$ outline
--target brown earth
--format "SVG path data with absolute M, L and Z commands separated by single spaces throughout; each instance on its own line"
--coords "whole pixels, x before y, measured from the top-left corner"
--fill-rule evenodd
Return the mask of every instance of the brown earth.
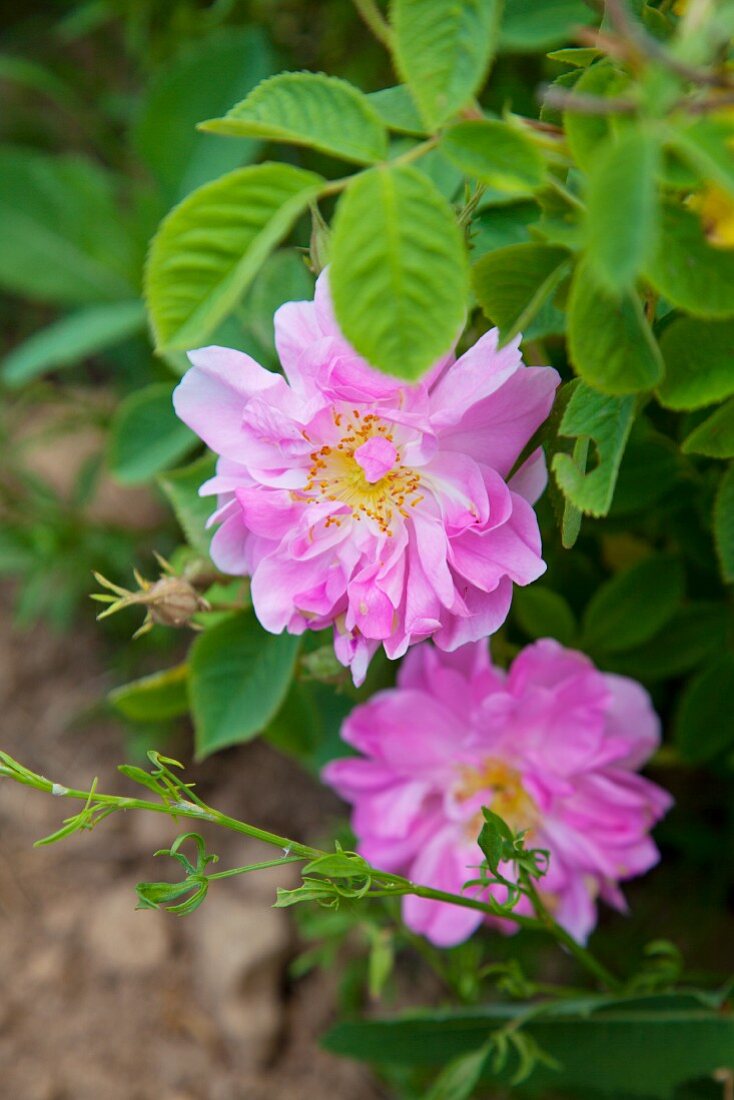
M 183 919 L 152 911 L 136 911 L 135 883 L 140 879 L 174 878 L 170 866 L 152 860 L 153 851 L 168 844 L 179 830 L 164 818 L 134 814 L 111 818 L 92 833 L 78 834 L 50 848 L 32 849 L 32 841 L 58 828 L 72 804 L 0 780 L 0 1096 L 15 1100 L 288 1100 L 328 1096 L 332 1100 L 377 1100 L 385 1094 L 362 1067 L 332 1057 L 319 1049 L 317 1036 L 330 1024 L 337 975 L 313 975 L 293 983 L 287 965 L 299 949 L 289 914 L 270 908 L 276 884 L 286 884 L 282 869 L 216 883 L 202 908 Z M 42 626 L 21 634 L 12 632 L 8 600 L 0 605 L 0 746 L 29 766 L 62 783 L 84 786 L 99 774 L 101 790 L 125 791 L 125 782 L 113 768 L 125 756 L 119 727 L 105 719 L 80 721 L 110 688 L 98 632 L 91 625 L 69 637 L 53 637 Z M 265 745 L 252 744 L 190 771 L 208 800 L 226 811 L 298 839 L 319 838 L 338 808 L 328 793 Z M 232 835 L 211 837 L 225 867 L 270 855 Z

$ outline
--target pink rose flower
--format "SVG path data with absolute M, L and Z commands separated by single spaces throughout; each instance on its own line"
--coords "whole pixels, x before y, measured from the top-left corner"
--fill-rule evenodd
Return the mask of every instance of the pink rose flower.
M 357 355 L 337 328 L 325 275 L 321 274 L 314 301 L 286 303 L 275 314 L 276 345 L 286 378 L 262 368 L 246 354 L 216 346 L 189 353 L 193 365 L 173 394 L 177 414 L 220 456 L 216 476 L 201 488 L 203 494 L 218 494 L 220 504 L 209 522 L 219 525 L 210 547 L 213 560 L 224 573 L 251 575 L 253 607 L 264 628 L 275 633 L 334 627 L 337 658 L 362 682 L 370 659 L 382 642 L 390 659 L 402 656 L 410 645 L 430 637 L 445 651 L 493 633 L 508 615 L 513 583 L 526 586 L 544 572 L 538 527 L 532 504 L 546 484 L 542 451 L 532 454 L 508 484 L 507 478 L 524 446 L 550 411 L 559 376 L 552 368 L 523 366 L 517 340 L 498 350 L 498 332 L 488 332 L 458 360 L 448 356 L 415 385 L 377 372 Z
M 507 673 L 492 666 L 485 643 L 470 644 L 448 655 L 427 644 L 411 651 L 400 669 L 397 688 L 381 692 L 353 711 L 342 728 L 343 739 L 364 755 L 333 761 L 324 770 L 324 779 L 354 806 L 352 821 L 360 853 L 380 869 L 405 875 L 420 884 L 458 894 L 483 860 L 477 841 L 482 822 L 481 806 L 492 808 L 515 830 L 528 829 L 527 846 L 550 851 L 549 870 L 538 882 L 539 891 L 558 922 L 581 943 L 595 926 L 597 896 L 621 911 L 626 907 L 618 882 L 644 872 L 656 863 L 660 855 L 648 832 L 673 803 L 666 791 L 635 773 L 659 744 L 659 722 L 646 691 L 632 679 L 599 672 L 587 657 L 546 638 L 522 650 Z M 405 924 L 441 947 L 466 940 L 484 918 L 481 912 L 410 896 L 402 901 Z M 516 911 L 531 914 L 530 903 L 523 897 Z M 498 900 L 504 900 L 503 888 L 496 886 Z M 507 921 L 490 919 L 508 930 Z M 476 897 L 482 888 L 469 888 Z

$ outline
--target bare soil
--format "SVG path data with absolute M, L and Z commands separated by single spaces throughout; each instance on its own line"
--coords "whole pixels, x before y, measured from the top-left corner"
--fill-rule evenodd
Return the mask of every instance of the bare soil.
M 330 1100 L 374 1100 L 385 1095 L 364 1068 L 329 1056 L 318 1047 L 318 1036 L 330 1023 L 337 975 L 314 975 L 293 983 L 287 965 L 298 949 L 290 915 L 270 908 L 276 883 L 284 884 L 283 870 L 218 883 L 197 913 L 182 919 L 157 912 L 136 912 L 135 883 L 141 879 L 174 878 L 170 863 L 152 860 L 152 851 L 169 844 L 177 830 L 167 819 L 142 814 L 118 815 L 91 833 L 78 835 L 50 848 L 32 849 L 33 841 L 57 828 L 71 804 L 0 781 L 0 1096 L 15 1100 L 282 1100 L 329 1096 Z M 12 632 L 8 600 L 0 603 L 0 746 L 58 782 L 80 786 L 99 776 L 101 789 L 124 791 L 126 782 L 114 769 L 125 756 L 119 727 L 108 720 L 79 721 L 109 690 L 104 650 L 93 624 L 65 637 L 52 636 L 42 626 L 21 634 Z M 265 827 L 303 839 L 323 836 L 338 806 L 328 793 L 266 745 L 254 744 L 218 757 L 190 773 L 213 804 Z M 211 836 L 224 866 L 267 856 L 235 837 Z

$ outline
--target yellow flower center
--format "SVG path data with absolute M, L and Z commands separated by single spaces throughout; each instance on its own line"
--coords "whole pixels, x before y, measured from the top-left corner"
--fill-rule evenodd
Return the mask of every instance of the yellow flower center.
M 538 819 L 538 809 L 535 802 L 523 787 L 520 774 L 502 760 L 488 756 L 479 767 L 459 765 L 460 782 L 453 792 L 458 801 L 466 801 L 479 794 L 487 794 L 486 806 L 497 814 L 515 831 L 531 829 Z M 472 839 L 476 839 L 483 823 L 480 812 L 467 824 L 467 830 Z
M 359 520 L 365 517 L 375 522 L 382 533 L 392 538 L 391 525 L 395 511 L 405 518 L 409 515 L 408 508 L 416 506 L 424 497 L 419 492 L 420 474 L 402 464 L 392 431 L 373 414 L 362 415 L 354 408 L 349 420 L 341 413 L 333 412 L 335 425 L 345 431 L 336 445 L 326 444 L 310 453 L 311 465 L 304 488 L 292 494 L 293 499 L 305 502 L 322 501 L 340 502 L 350 507 L 352 519 Z M 354 454 L 374 440 L 384 441 L 381 452 L 394 456 L 395 464 L 383 471 L 378 460 L 374 464 L 379 476 L 368 478 L 366 464 L 369 460 Z M 339 526 L 343 517 L 331 516 L 324 521 L 326 526 Z

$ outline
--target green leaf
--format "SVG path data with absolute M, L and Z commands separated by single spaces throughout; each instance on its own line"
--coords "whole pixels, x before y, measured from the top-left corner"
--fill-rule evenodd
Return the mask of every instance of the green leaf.
M 391 20 L 394 31 L 394 47 L 395 63 L 400 76 L 409 86 L 414 99 L 429 129 L 434 130 L 469 102 L 484 82 L 497 45 L 501 7 L 499 0 L 391 0 Z
M 74 305 L 132 298 L 137 291 L 138 269 L 130 234 L 117 208 L 113 177 L 91 161 L 71 156 L 57 156 L 4 145 L 0 152 L 0 288 L 43 301 Z
M 476 1050 L 461 1055 L 449 1063 L 442 1071 L 425 1096 L 425 1100 L 471 1100 L 478 1085 L 491 1049 L 491 1042 L 489 1041 Z
M 248 329 L 259 343 L 274 355 L 275 351 L 274 334 L 274 313 L 285 302 L 313 299 L 314 278 L 306 266 L 301 255 L 292 250 L 282 249 L 272 254 L 265 262 L 244 303 L 241 314 L 247 321 Z
M 109 693 L 108 700 L 114 708 L 127 718 L 134 721 L 153 722 L 174 718 L 188 713 L 189 706 L 187 689 L 188 665 L 184 663 L 171 668 L 152 674 L 117 688 Z
M 577 112 L 570 107 L 563 112 L 563 127 L 574 159 L 585 172 L 593 174 L 599 148 L 612 135 L 612 124 L 608 115 Z M 591 65 L 574 84 L 574 91 L 584 96 L 615 97 L 624 93 L 630 80 L 628 75 L 616 69 L 610 61 L 605 59 Z
M 651 389 L 661 380 L 663 369 L 662 358 L 637 296 L 633 291 L 616 298 L 600 287 L 586 261 L 579 264 L 572 280 L 568 305 L 569 353 L 576 372 L 585 382 L 607 394 L 620 395 Z
M 482 808 L 483 823 L 478 837 L 477 842 L 485 858 L 490 871 L 495 875 L 498 871 L 499 865 L 502 860 L 506 841 L 513 841 L 513 834 L 509 827 L 501 817 L 486 807 Z
M 262 146 L 257 140 L 237 145 L 220 141 L 217 137 L 197 132 L 196 126 L 201 120 L 223 112 L 273 71 L 276 63 L 267 39 L 260 28 L 230 26 L 198 41 L 165 66 L 156 66 L 154 79 L 144 98 L 132 131 L 134 147 L 172 199 L 178 200 L 199 186 L 255 159 Z
M 727 611 L 721 604 L 710 604 L 698 602 L 680 608 L 659 633 L 643 644 L 631 648 L 623 653 L 605 656 L 605 666 L 611 671 L 652 682 L 658 681 L 686 674 L 697 667 L 711 655 L 719 652 L 726 646 L 727 630 Z
M 562 1003 L 547 1007 L 541 1018 L 537 1016 L 538 1004 L 488 1005 L 462 1011 L 422 1010 L 391 1019 L 343 1022 L 328 1032 L 323 1045 L 333 1053 L 383 1064 L 434 1067 L 476 1051 L 492 1032 L 531 1012 L 535 1014 L 521 1028 L 547 1054 L 560 1063 L 560 1070 L 537 1063 L 529 1082 L 539 1096 L 544 1088 L 564 1096 L 571 1090 L 586 1097 L 603 1082 L 603 1091 L 613 1098 L 632 1097 L 648 1100 L 669 1100 L 676 1085 L 693 1078 L 711 1074 L 717 1067 L 730 1064 L 734 1037 L 734 1020 L 731 1015 L 708 1008 L 703 997 L 672 995 L 613 1000 L 591 997 L 577 1009 Z M 508 1064 L 497 1074 L 489 1062 L 481 1080 L 508 1081 L 514 1069 Z
M 629 569 L 615 575 L 598 589 L 585 609 L 582 625 L 582 644 L 585 648 L 606 653 L 620 652 L 647 641 L 669 621 L 679 607 L 684 593 L 684 575 L 680 560 L 670 555 L 657 554 L 645 559 Z
M 209 120 L 199 125 L 200 130 L 238 137 L 258 137 L 264 140 L 304 145 L 333 156 L 360 164 L 371 164 L 387 156 L 387 134 L 384 124 L 367 98 L 356 88 L 346 81 L 319 73 L 303 72 L 285 72 L 269 78 L 261 83 L 243 100 L 230 109 L 224 117 Z
M 716 547 L 723 579 L 728 584 L 734 583 L 734 464 L 727 469 L 722 477 L 717 492 L 714 509 L 714 523 L 713 527 Z
M 200 345 L 240 299 L 268 255 L 315 196 L 322 182 L 318 175 L 286 164 L 264 164 L 240 169 L 196 190 L 165 218 L 152 243 L 146 274 L 146 295 L 157 344 L 162 349 L 187 349 Z
M 284 700 L 293 674 L 300 639 L 289 634 L 273 635 L 266 633 L 251 613 L 234 615 L 205 632 L 193 644 L 190 656 L 190 699 L 195 728 L 196 756 L 201 759 L 223 748 L 250 740 L 265 728 Z
M 605 397 L 580 382 L 573 392 L 563 415 L 558 434 L 573 439 L 594 441 L 597 454 L 597 464 L 588 474 L 568 454 L 555 454 L 552 460 L 552 468 L 560 489 L 581 512 L 597 517 L 606 515 L 612 503 L 617 476 L 634 417 L 635 403 L 633 398 Z
M 404 85 L 397 85 L 368 94 L 367 98 L 373 108 L 382 120 L 383 124 L 393 131 L 400 133 L 421 137 L 427 136 L 425 127 L 408 88 Z
M 697 316 L 714 318 L 734 315 L 734 251 L 712 247 L 707 241 L 699 217 L 678 203 L 671 203 L 664 207 L 662 225 L 657 249 L 645 269 L 645 276 L 660 294 L 672 304 Z
M 526 243 L 528 239 L 528 227 L 539 220 L 541 210 L 533 200 L 522 201 L 482 208 L 472 219 L 470 233 L 471 256 L 475 259 L 495 249 L 513 244 Z
M 595 15 L 582 0 L 543 0 L 542 10 L 538 8 L 537 0 L 506 0 L 501 29 L 500 45 L 504 52 L 535 53 L 572 40 L 574 27 L 594 22 Z
M 450 349 L 464 323 L 468 282 L 466 256 L 462 236 L 450 207 L 428 179 L 411 166 L 372 169 L 356 177 L 341 198 L 335 217 L 332 241 L 331 284 L 336 314 L 345 335 L 360 355 L 377 368 L 403 378 L 415 380 Z
M 615 294 L 633 286 L 636 276 L 654 247 L 657 230 L 657 203 L 656 176 L 659 159 L 659 148 L 655 139 L 641 130 L 629 128 L 599 151 L 588 184 L 586 236 L 589 262 L 601 286 Z
M 459 123 L 447 129 L 442 135 L 440 147 L 445 154 L 464 174 L 500 191 L 518 195 L 528 194 L 542 185 L 545 177 L 545 163 L 539 148 L 516 126 L 497 120 L 472 120 Z
M 734 655 L 727 653 L 710 665 L 688 685 L 681 699 L 674 732 L 676 743 L 682 754 L 690 761 L 699 763 L 711 760 L 731 748 L 734 743 Z
M 72 365 L 119 343 L 145 328 L 145 308 L 138 299 L 116 303 L 88 306 L 58 320 L 33 335 L 7 355 L 0 369 L 3 381 L 10 387 L 18 387 L 49 371 Z
M 734 196 L 734 161 L 731 142 L 734 137 L 734 126 L 723 111 L 719 117 L 710 116 L 695 119 L 680 127 L 672 136 L 671 143 L 676 152 L 697 171 L 704 183 L 714 182 Z
M 215 460 L 213 455 L 207 454 L 188 465 L 157 477 L 158 484 L 169 501 L 190 546 L 204 556 L 208 558 L 211 535 L 206 529 L 206 524 L 216 507 L 215 498 L 210 496 L 204 497 L 199 496 L 199 488 L 215 474 Z
M 682 452 L 700 454 L 716 458 L 734 458 L 734 398 L 730 398 L 692 431 L 685 439 L 681 445 Z
M 701 408 L 734 394 L 734 321 L 706 321 L 689 317 L 678 317 L 664 330 L 660 342 L 660 347 L 665 363 L 665 375 L 657 391 L 659 402 L 667 407 L 678 410 L 691 410 Z
M 539 315 L 570 269 L 569 253 L 559 248 L 528 242 L 497 249 L 480 258 L 472 270 L 473 287 L 478 301 L 485 315 L 499 327 L 504 343 L 521 331 L 526 338 L 535 338 L 553 331 L 562 331 L 563 317 L 558 310 L 545 311 L 545 317 Z
M 514 594 L 512 608 L 516 621 L 525 634 L 534 639 L 548 637 L 555 638 L 564 645 L 570 646 L 574 644 L 578 629 L 574 614 L 566 599 L 558 593 L 538 585 L 533 585 L 525 588 L 517 588 Z
M 183 457 L 197 445 L 198 440 L 194 433 L 176 417 L 172 402 L 172 384 L 156 383 L 132 394 L 119 405 L 112 420 L 108 445 L 108 463 L 115 478 L 123 484 L 131 485 L 144 482 Z

